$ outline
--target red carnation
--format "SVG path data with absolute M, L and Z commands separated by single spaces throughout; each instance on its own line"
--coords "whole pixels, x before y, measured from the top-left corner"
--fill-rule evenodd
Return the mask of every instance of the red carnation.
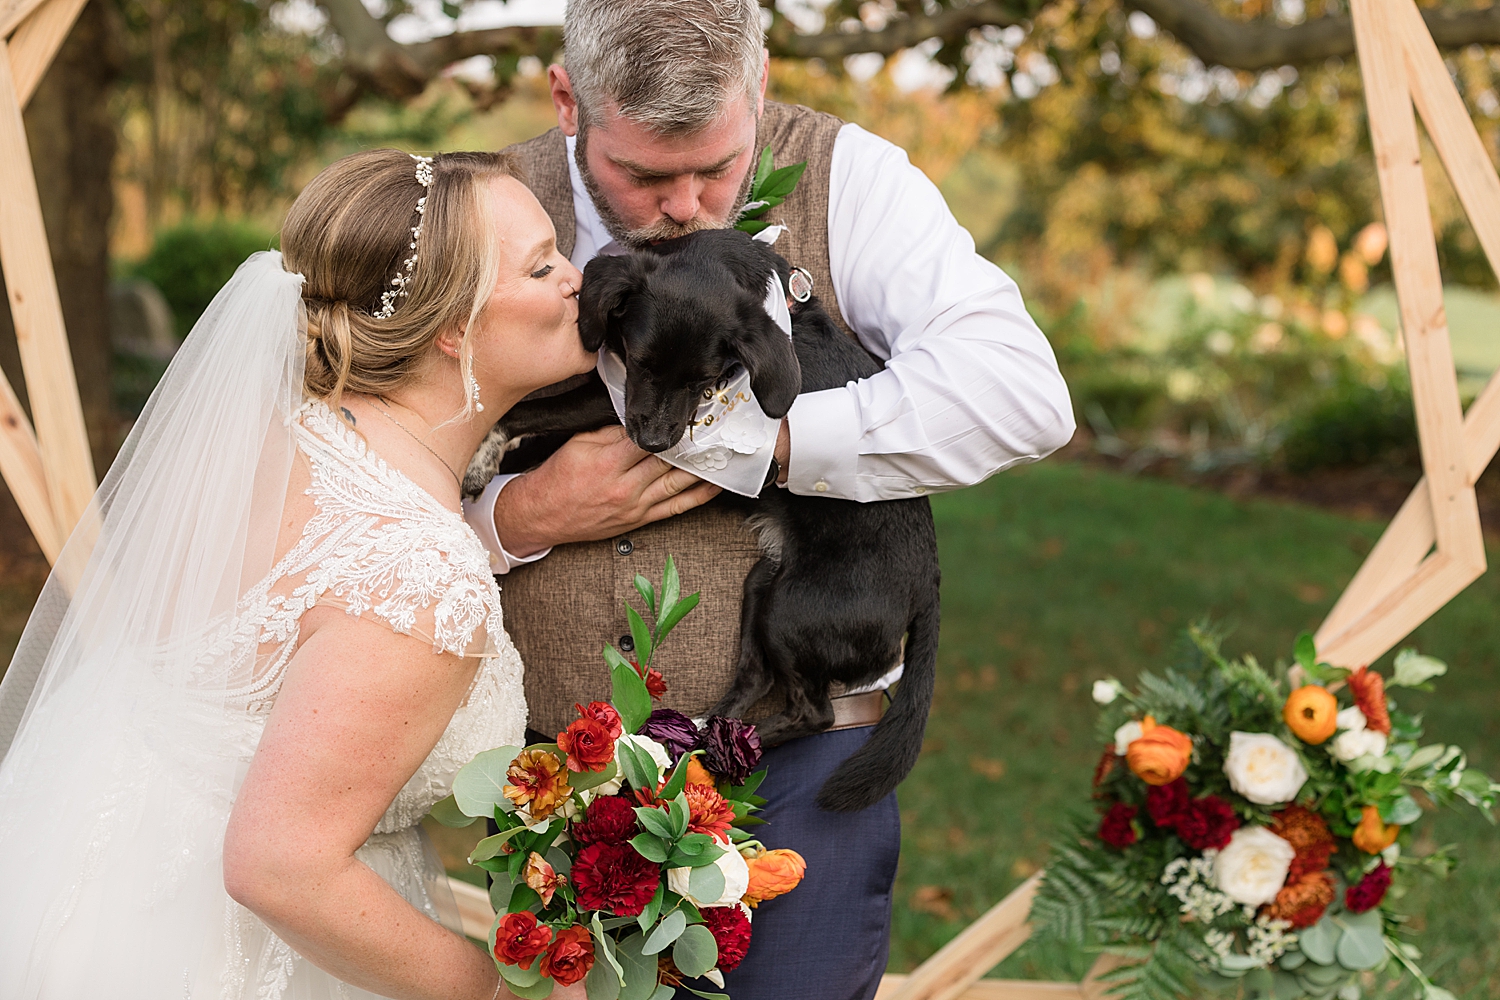
M 1104 843 L 1117 848 L 1123 848 L 1135 843 L 1138 838 L 1132 822 L 1137 812 L 1137 807 L 1115 802 L 1104 815 L 1099 831 L 1099 837 Z
M 1382 863 L 1363 876 L 1359 883 L 1348 888 L 1345 895 L 1345 905 L 1348 910 L 1355 913 L 1362 913 L 1374 908 L 1380 904 L 1391 884 L 1392 874 L 1391 868 Z
M 1221 849 L 1229 844 L 1232 833 L 1242 824 L 1229 804 L 1217 797 L 1210 795 L 1191 802 L 1183 813 L 1176 820 L 1176 831 L 1186 845 L 1196 850 Z
M 593 702 L 587 707 L 576 705 L 580 718 L 569 725 L 557 738 L 558 746 L 567 756 L 567 766 L 570 771 L 602 771 L 613 761 L 615 753 L 615 741 L 623 732 L 620 717 L 613 707 L 603 702 Z
M 550 927 L 539 925 L 536 915 L 528 911 L 508 914 L 502 918 L 496 933 L 494 956 L 500 963 L 529 968 L 536 958 L 547 950 L 554 935 Z
M 1158 827 L 1166 829 L 1175 826 L 1187 811 L 1190 800 L 1190 793 L 1186 780 L 1179 778 L 1165 785 L 1148 787 L 1146 799 L 1146 809 L 1151 819 Z
M 738 966 L 746 955 L 751 940 L 751 922 L 739 906 L 702 908 L 701 913 L 706 925 L 712 934 L 718 947 L 718 957 L 717 968 L 722 972 L 730 972 Z
M 642 856 L 629 844 L 595 843 L 581 849 L 572 866 L 571 875 L 579 908 L 589 910 L 604 910 L 619 916 L 638 916 L 654 896 L 661 878 L 660 867 Z
M 543 957 L 539 969 L 541 975 L 552 978 L 559 986 L 570 986 L 582 980 L 593 966 L 595 959 L 594 948 L 589 931 L 584 926 L 575 924 L 558 932 L 556 939 Z
M 632 805 L 627 799 L 617 796 L 608 796 L 595 799 L 588 808 L 585 820 L 573 824 L 570 833 L 581 846 L 596 843 L 622 844 L 632 838 L 637 833 L 637 819 Z

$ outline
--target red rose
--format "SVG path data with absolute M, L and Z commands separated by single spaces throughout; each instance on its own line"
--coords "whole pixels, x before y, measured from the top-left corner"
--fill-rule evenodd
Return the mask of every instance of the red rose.
M 1132 822 L 1137 812 L 1137 807 L 1115 802 L 1104 816 L 1099 831 L 1099 837 L 1104 843 L 1117 848 L 1123 848 L 1135 843 L 1138 838 Z
M 1359 883 L 1348 888 L 1345 895 L 1345 905 L 1348 910 L 1355 913 L 1362 913 L 1374 908 L 1380 904 L 1391 884 L 1391 869 L 1382 863 L 1363 876 Z
M 589 931 L 585 927 L 576 924 L 558 932 L 555 940 L 542 959 L 539 970 L 542 975 L 565 987 L 575 984 L 584 978 L 595 962 L 594 948 Z
M 618 916 L 638 916 L 654 896 L 661 878 L 660 867 L 642 856 L 629 844 L 594 843 L 582 849 L 574 860 L 571 871 L 578 907 L 587 910 L 606 910 Z
M 1153 822 L 1160 828 L 1170 828 L 1176 825 L 1189 806 L 1190 792 L 1185 779 L 1179 778 L 1165 785 L 1150 787 L 1147 792 L 1146 809 Z
M 621 844 L 632 838 L 637 833 L 637 820 L 632 804 L 626 799 L 615 795 L 595 799 L 588 808 L 585 821 L 574 823 L 570 831 L 574 839 L 582 846 L 595 843 Z
M 606 726 L 591 718 L 581 718 L 571 723 L 566 730 L 558 734 L 557 741 L 559 747 L 567 756 L 567 768 L 572 772 L 591 771 L 603 771 L 613 761 L 615 753 L 615 742 Z
M 1232 833 L 1242 824 L 1230 806 L 1220 798 L 1210 795 L 1191 802 L 1176 822 L 1177 833 L 1186 845 L 1197 850 L 1222 849 L 1229 844 Z
M 751 939 L 751 922 L 738 906 L 703 908 L 700 912 L 718 947 L 718 957 L 717 968 L 722 972 L 730 972 L 738 966 L 746 955 Z
M 549 926 L 539 925 L 535 914 L 528 911 L 504 915 L 497 930 L 493 956 L 501 963 L 529 968 L 537 956 L 546 952 L 554 934 Z

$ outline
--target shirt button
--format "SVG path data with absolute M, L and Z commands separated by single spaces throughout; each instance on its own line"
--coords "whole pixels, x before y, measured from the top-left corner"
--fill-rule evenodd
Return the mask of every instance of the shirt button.
M 821 493 L 829 491 L 828 482 L 820 480 L 814 484 L 814 490 Z
M 628 653 L 634 651 L 634 643 L 631 635 L 627 634 L 621 636 L 619 640 L 619 646 L 622 651 Z
M 622 555 L 630 555 L 634 550 L 633 542 L 627 538 L 620 538 L 617 542 L 616 548 L 618 553 Z
M 927 488 L 922 485 L 918 485 L 914 487 L 914 493 L 921 495 L 925 494 L 927 492 Z

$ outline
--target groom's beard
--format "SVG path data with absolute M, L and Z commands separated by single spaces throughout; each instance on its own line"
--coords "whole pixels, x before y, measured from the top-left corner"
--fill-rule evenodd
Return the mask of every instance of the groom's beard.
M 630 228 L 607 201 L 589 167 L 587 160 L 587 128 L 580 128 L 575 146 L 575 160 L 585 187 L 607 231 L 620 244 L 633 250 L 641 250 L 657 243 L 705 230 L 729 228 L 735 221 L 731 218 L 716 219 L 701 213 L 683 224 L 664 216 L 651 225 L 637 228 Z M 734 212 L 737 219 L 738 207 L 746 203 L 753 179 L 751 172 L 747 171 L 734 204 Z

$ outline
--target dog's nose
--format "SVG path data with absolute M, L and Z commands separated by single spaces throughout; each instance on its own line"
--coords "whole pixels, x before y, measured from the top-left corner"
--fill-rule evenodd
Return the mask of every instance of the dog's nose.
M 651 453 L 658 453 L 671 447 L 673 443 L 669 434 L 660 432 L 643 432 L 633 435 L 634 441 L 641 449 Z

